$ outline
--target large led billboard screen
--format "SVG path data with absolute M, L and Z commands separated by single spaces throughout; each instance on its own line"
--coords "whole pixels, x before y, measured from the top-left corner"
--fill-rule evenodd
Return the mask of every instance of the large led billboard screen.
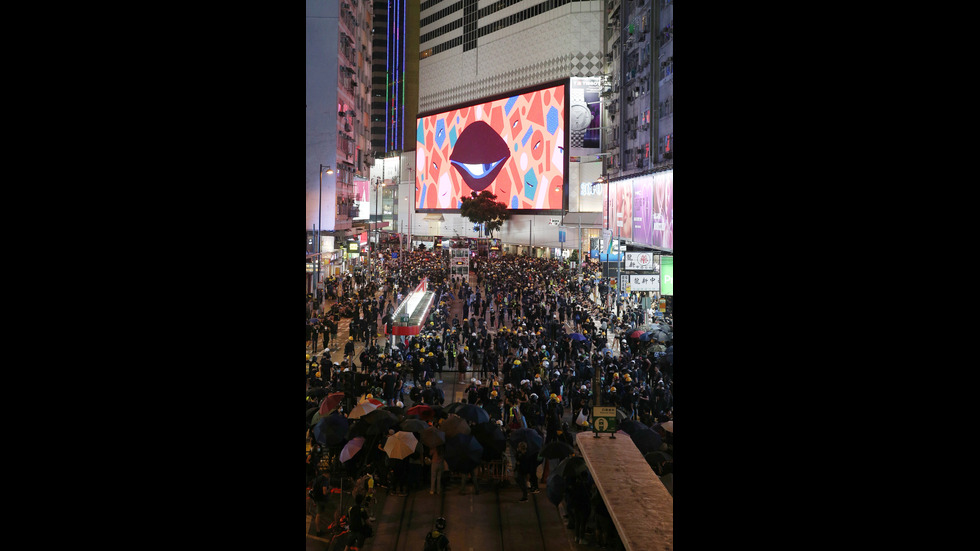
M 565 179 L 568 169 L 568 155 L 566 145 L 568 84 L 563 81 L 483 100 L 439 112 L 420 115 L 417 122 L 416 167 L 416 207 L 418 212 L 458 211 L 463 197 L 469 197 L 471 192 L 489 191 L 514 211 L 538 212 L 549 211 L 560 212 L 566 205 Z

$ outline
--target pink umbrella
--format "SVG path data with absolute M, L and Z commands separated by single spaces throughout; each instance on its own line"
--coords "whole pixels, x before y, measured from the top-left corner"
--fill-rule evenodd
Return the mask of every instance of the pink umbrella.
M 342 450 L 339 457 L 341 462 L 345 462 L 349 460 L 361 450 L 365 441 L 365 437 L 355 437 L 346 444 Z

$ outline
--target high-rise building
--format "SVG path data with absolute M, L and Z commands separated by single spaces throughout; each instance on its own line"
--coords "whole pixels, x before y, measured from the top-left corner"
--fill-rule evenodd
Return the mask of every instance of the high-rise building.
M 582 104 L 582 118 L 572 123 L 568 147 L 567 203 L 559 214 L 514 214 L 497 236 L 503 240 L 505 252 L 548 256 L 580 249 L 588 253 L 601 228 L 601 208 L 593 185 L 603 174 L 602 152 L 605 126 L 600 94 L 610 86 L 606 55 L 606 14 L 604 1 L 540 0 L 503 0 L 492 2 L 473 0 L 422 0 L 420 16 L 419 111 L 429 113 L 546 83 L 567 80 L 570 84 L 570 102 Z M 469 221 L 457 214 L 443 213 L 438 224 L 417 215 L 411 227 L 416 233 L 468 237 L 478 236 Z
M 370 166 L 371 146 L 369 117 L 370 105 L 372 45 L 371 38 L 373 5 L 366 0 L 306 0 L 306 218 L 308 271 L 308 290 L 327 273 L 343 264 L 350 251 L 344 244 L 353 241 L 354 218 L 358 216 L 355 194 L 355 180 L 367 180 Z
M 375 154 L 371 172 L 371 227 L 383 231 L 397 231 L 405 217 L 399 218 L 397 208 L 400 184 L 411 182 L 410 165 L 407 160 L 413 158 L 411 153 L 415 148 L 415 128 L 418 105 L 419 60 L 418 56 L 419 18 L 419 2 L 411 0 L 374 0 L 374 20 L 371 107 L 371 141 Z M 377 240 L 381 234 L 375 233 L 370 240 Z
M 673 105 L 672 82 L 672 22 L 673 0 L 608 0 L 608 27 L 611 32 L 607 56 L 618 74 L 608 98 L 607 109 L 614 118 L 618 130 L 616 142 L 607 149 L 607 174 L 612 178 L 671 168 L 673 148 L 672 121 Z

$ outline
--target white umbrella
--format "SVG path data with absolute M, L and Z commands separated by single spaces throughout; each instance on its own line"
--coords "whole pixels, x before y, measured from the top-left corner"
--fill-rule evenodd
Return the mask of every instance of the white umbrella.
M 418 440 L 413 433 L 404 431 L 399 431 L 387 439 L 384 449 L 388 456 L 394 459 L 403 459 L 413 454 L 418 444 Z
M 373 399 L 368 399 L 358 404 L 352 410 L 348 416 L 348 419 L 357 419 L 382 406 L 383 402 Z

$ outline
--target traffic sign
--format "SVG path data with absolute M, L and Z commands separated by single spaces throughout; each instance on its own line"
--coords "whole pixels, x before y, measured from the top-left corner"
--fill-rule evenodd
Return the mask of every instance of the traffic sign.
M 593 432 L 602 432 L 615 433 L 618 429 L 617 425 L 616 410 L 615 406 L 592 406 Z

